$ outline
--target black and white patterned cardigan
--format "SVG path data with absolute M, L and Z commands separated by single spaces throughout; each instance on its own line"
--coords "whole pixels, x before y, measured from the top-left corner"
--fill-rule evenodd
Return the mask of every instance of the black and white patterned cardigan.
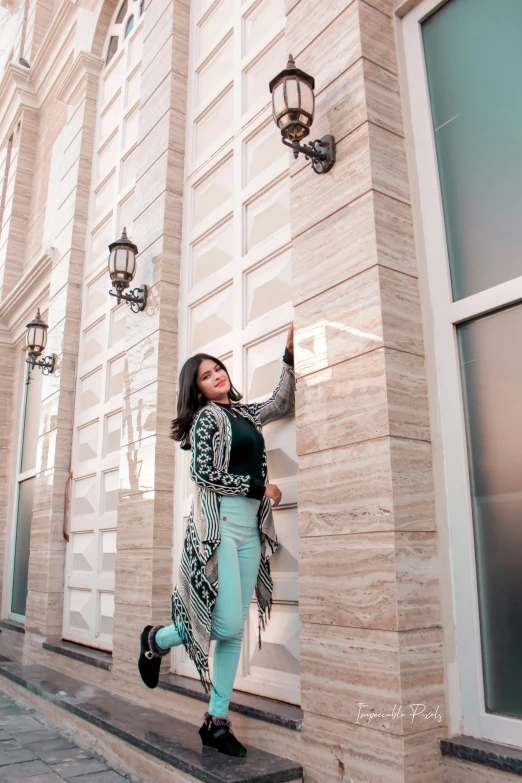
M 195 482 L 196 488 L 186 532 L 177 584 L 172 595 L 172 620 L 176 625 L 188 655 L 194 663 L 206 692 L 210 690 L 209 656 L 212 614 L 216 601 L 218 588 L 217 567 L 217 548 L 220 542 L 220 503 L 222 495 L 248 495 L 250 477 L 228 473 L 232 438 L 231 426 L 228 416 L 216 403 L 208 402 L 197 415 L 190 432 L 190 443 L 181 443 L 182 448 L 191 448 L 191 479 Z M 261 648 L 261 629 L 265 630 L 272 604 L 273 583 L 270 572 L 269 559 L 279 546 L 277 539 L 270 499 L 266 496 L 261 499 L 258 515 L 261 540 L 261 559 L 255 591 L 258 608 L 259 644 Z M 233 410 L 251 421 L 261 433 L 263 425 L 293 413 L 295 405 L 295 369 L 283 360 L 282 372 L 278 385 L 270 398 L 264 402 L 251 404 L 232 403 Z M 267 457 L 263 450 L 263 481 L 268 484 Z

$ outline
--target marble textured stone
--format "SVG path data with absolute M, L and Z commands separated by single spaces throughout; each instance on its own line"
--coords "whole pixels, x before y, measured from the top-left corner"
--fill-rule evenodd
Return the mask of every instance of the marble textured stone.
M 357 3 L 350 0 L 333 0 L 324 8 L 324 13 L 317 17 L 315 10 L 314 0 L 301 0 L 287 11 L 287 15 L 285 35 L 294 57 L 298 57 L 309 44 L 326 29 L 330 28 L 335 19 L 338 25 L 342 24 L 338 18 L 345 10 L 349 8 L 353 16 L 357 16 Z M 345 43 L 350 49 L 350 43 L 357 44 L 357 35 L 354 29 L 353 42 L 349 40 Z
M 379 783 L 383 781 L 417 783 L 426 780 L 430 783 L 440 783 L 440 757 L 437 739 L 441 732 L 438 728 L 407 736 L 393 734 L 358 724 L 352 724 L 307 712 L 303 734 L 302 757 L 306 780 L 315 783 L 329 783 L 333 780 L 351 780 L 355 783 Z M 412 750 L 421 750 L 415 754 Z
M 380 348 L 305 376 L 296 399 L 297 437 L 297 454 L 301 455 L 387 435 L 389 430 L 384 350 Z
M 392 630 L 438 627 L 441 623 L 438 585 L 436 532 L 399 531 L 394 533 L 387 532 L 357 533 L 345 535 L 312 536 L 301 539 L 299 562 L 300 586 L 300 615 L 302 620 L 311 623 Z
M 337 162 L 326 178 L 314 176 L 307 167 L 297 172 L 291 179 L 291 229 L 293 239 L 370 190 L 372 186 L 372 168 L 370 154 L 368 125 L 364 124 L 354 131 L 341 141 L 337 149 Z
M 130 496 L 122 493 L 118 507 L 118 549 L 139 549 L 156 546 L 164 547 L 172 545 L 173 529 L 172 521 L 173 513 L 173 492 L 153 490 L 142 493 L 134 493 Z
M 520 775 L 515 773 L 508 772 L 479 764 L 450 757 L 444 757 L 442 764 L 443 768 L 443 779 L 444 783 L 519 783 L 520 779 Z
M 423 357 L 392 349 L 385 349 L 386 379 L 386 388 L 389 417 L 389 428 L 390 434 L 400 437 L 429 441 L 430 437 L 429 417 L 426 378 L 424 361 Z
M 168 612 L 169 602 L 172 589 L 172 559 L 170 547 L 162 548 L 157 546 L 153 548 L 132 549 L 118 551 L 116 570 L 116 579 L 115 600 L 116 604 L 124 604 L 134 606 L 149 606 L 153 604 L 158 607 L 160 600 Z
M 394 503 L 389 454 L 389 443 L 387 437 L 362 442 L 302 455 L 299 459 L 298 483 L 299 531 L 301 537 L 312 536 L 346 535 L 354 533 L 392 530 L 394 525 Z
M 410 276 L 383 266 L 379 266 L 379 282 L 380 304 L 384 342 L 386 346 L 397 350 L 422 356 L 424 353 L 419 289 L 417 279 Z
M 435 525 L 431 449 L 429 444 L 407 439 L 385 437 L 302 455 L 299 461 L 298 488 L 299 514 L 299 531 L 301 536 L 331 535 L 394 530 L 434 531 Z
M 383 345 L 383 330 L 380 295 L 379 269 L 375 266 L 329 289 L 302 303 L 297 307 L 295 325 L 295 365 L 300 378 L 343 361 L 371 351 Z
M 319 637 L 324 627 L 329 625 L 373 629 L 396 630 L 398 621 L 395 552 L 395 536 L 391 531 L 345 535 L 312 536 L 301 539 L 299 559 L 300 594 L 300 616 L 303 623 L 315 623 Z
M 299 314 L 299 304 L 304 301 L 362 272 L 377 263 L 378 258 L 375 237 L 374 206 L 372 193 L 367 193 L 334 212 L 313 228 L 298 236 L 293 232 L 292 274 L 293 300 Z
M 443 691 L 440 682 L 440 630 L 436 630 L 432 639 L 420 638 L 420 632 L 413 632 L 405 643 L 412 658 L 409 667 L 405 665 L 397 634 L 392 631 L 325 626 L 319 634 L 316 625 L 304 623 L 302 639 L 302 668 L 304 724 L 305 730 L 310 716 L 320 715 L 327 719 L 332 717 L 348 730 L 345 724 L 381 732 L 385 735 L 379 742 L 393 742 L 390 735 L 408 736 L 431 729 L 443 729 L 445 722 Z M 402 684 L 406 669 L 415 672 L 415 688 L 403 691 Z M 409 701 L 413 691 L 416 697 Z
M 417 276 L 417 270 L 411 210 L 409 205 L 375 191 L 373 195 L 373 204 L 377 254 L 380 264 L 415 277 Z

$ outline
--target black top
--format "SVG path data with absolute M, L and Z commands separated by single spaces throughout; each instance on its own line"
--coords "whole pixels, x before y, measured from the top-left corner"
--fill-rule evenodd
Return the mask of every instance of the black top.
M 251 476 L 249 492 L 247 496 L 261 500 L 264 494 L 264 483 L 262 473 L 264 442 L 263 436 L 250 421 L 238 413 L 234 416 L 230 411 L 230 404 L 216 403 L 225 410 L 231 423 L 232 437 L 230 460 L 228 472 L 237 475 Z
M 239 414 L 233 415 L 230 411 L 230 403 L 216 403 L 226 411 L 231 422 L 232 440 L 230 460 L 228 472 L 237 475 L 247 475 L 251 476 L 250 487 L 247 496 L 260 500 L 264 495 L 265 488 L 262 473 L 264 442 L 263 436 L 250 421 Z M 295 363 L 292 354 L 285 348 L 284 361 L 291 366 Z

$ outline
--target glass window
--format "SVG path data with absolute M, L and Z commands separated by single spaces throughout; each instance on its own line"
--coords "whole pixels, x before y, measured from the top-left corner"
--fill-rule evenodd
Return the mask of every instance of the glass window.
M 520 89 L 520 75 L 522 71 L 522 3 L 518 0 L 450 0 L 423 24 L 423 38 L 444 213 L 454 299 L 458 300 L 522 275 L 520 252 L 522 244 L 522 150 L 520 131 L 522 124 L 522 93 Z
M 13 586 L 11 604 L 11 612 L 25 617 L 27 592 L 28 569 L 30 549 L 30 538 L 33 507 L 34 486 L 35 478 L 33 477 L 19 483 L 16 536 L 13 576 Z
M 120 24 L 123 22 L 126 12 L 127 12 L 128 2 L 129 1 L 125 0 L 124 1 L 121 6 L 116 19 L 116 24 Z
M 108 50 L 106 63 L 108 64 L 111 60 L 118 49 L 118 37 L 113 35 L 110 39 Z
M 134 26 L 134 15 L 132 15 L 129 19 L 126 26 L 125 33 L 125 38 L 129 35 L 132 30 Z
M 33 510 L 34 483 L 37 466 L 38 437 L 40 430 L 42 383 L 43 376 L 39 369 L 29 371 L 24 356 L 22 360 L 22 371 L 25 378 L 22 412 L 22 426 L 17 477 L 17 490 L 18 494 L 14 538 L 14 553 L 11 602 L 9 609 L 10 614 L 22 621 L 25 616 L 31 527 Z
M 473 321 L 457 328 L 466 419 L 470 472 L 483 659 L 486 709 L 491 712 L 522 718 L 522 566 L 522 305 L 518 305 Z

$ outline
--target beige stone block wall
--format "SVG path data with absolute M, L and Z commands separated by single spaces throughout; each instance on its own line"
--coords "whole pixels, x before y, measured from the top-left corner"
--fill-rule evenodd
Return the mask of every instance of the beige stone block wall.
M 145 623 L 168 624 L 171 616 L 173 545 L 173 498 L 175 445 L 169 436 L 174 409 L 177 371 L 179 272 L 181 246 L 184 142 L 188 45 L 189 5 L 179 0 L 149 0 L 144 20 L 138 159 L 133 235 L 139 247 L 138 266 L 140 280 L 150 286 L 146 311 L 127 318 L 122 447 L 120 461 L 120 492 L 118 517 L 112 687 L 122 693 L 128 692 L 129 683 L 136 680 L 137 639 Z M 168 660 L 164 658 L 163 667 L 168 668 Z
M 294 303 L 296 308 L 297 414 L 300 555 L 301 667 L 302 705 L 304 712 L 303 759 L 306 783 L 321 783 L 345 777 L 354 781 L 441 782 L 442 774 L 438 741 L 445 731 L 443 658 L 430 437 L 421 318 L 392 19 L 392 3 L 338 0 L 323 7 L 320 17 L 314 0 L 287 1 L 286 42 L 298 65 L 316 78 L 317 122 L 312 131 L 314 139 L 328 132 L 336 136 L 338 161 L 330 173 L 317 177 L 302 158 L 291 165 L 291 197 Z M 410 704 L 424 704 L 432 719 L 412 718 Z

